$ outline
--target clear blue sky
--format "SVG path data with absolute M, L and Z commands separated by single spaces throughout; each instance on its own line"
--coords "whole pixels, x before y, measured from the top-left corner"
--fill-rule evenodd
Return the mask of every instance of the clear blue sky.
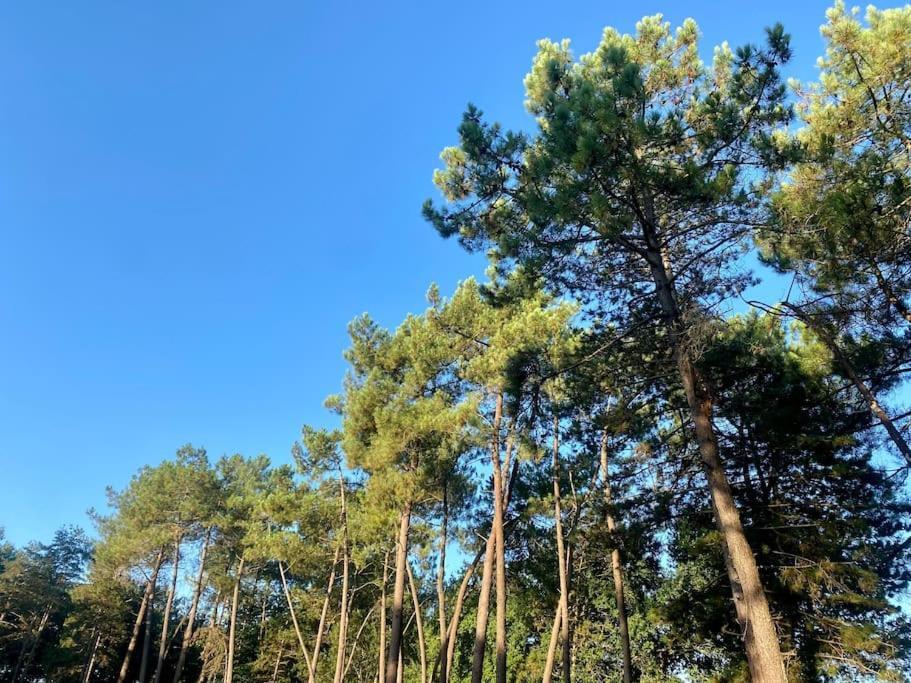
M 509 126 L 527 125 L 521 84 L 538 38 L 571 38 L 578 53 L 594 47 L 605 24 L 629 31 L 640 16 L 661 11 L 674 23 L 692 15 L 702 28 L 706 45 L 761 39 L 763 27 L 780 19 L 794 36 L 793 76 L 812 78 L 826 2 L 483 2 L 452 3 L 204 2 L 14 2 L 0 6 L 0 524 L 14 543 L 46 539 L 61 523 L 87 523 L 86 508 L 104 506 L 106 484 L 121 488 L 139 466 L 169 457 L 183 443 L 203 444 L 214 457 L 226 452 L 264 453 L 283 461 L 303 422 L 326 423 L 322 399 L 340 387 L 346 323 L 363 310 L 393 326 L 409 311 L 422 310 L 427 284 L 436 280 L 445 291 L 483 265 L 425 226 L 418 211 L 424 198 L 435 194 L 430 179 L 440 148 L 453 142 L 460 113 L 469 99 Z

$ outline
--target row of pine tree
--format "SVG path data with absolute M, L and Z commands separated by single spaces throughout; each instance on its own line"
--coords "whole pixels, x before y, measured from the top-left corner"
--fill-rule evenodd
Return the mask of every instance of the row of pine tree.
M 65 526 L 49 544 L 0 545 L 0 679 L 10 681 L 277 682 L 635 681 L 900 681 L 911 674 L 911 623 L 903 607 L 911 580 L 908 417 L 898 406 L 911 357 L 911 7 L 858 14 L 838 3 L 827 15 L 818 81 L 786 87 L 780 73 L 790 57 L 789 36 L 776 25 L 761 46 L 717 47 L 711 65 L 700 61 L 697 25 L 688 20 L 674 31 L 660 16 L 646 17 L 628 36 L 607 28 L 594 52 L 576 58 L 567 43 L 541 42 L 525 83 L 531 131 L 506 131 L 469 106 L 434 178 L 445 200 L 425 204 L 424 214 L 440 233 L 490 257 L 489 282 L 465 281 L 448 297 L 432 286 L 426 310 L 389 331 L 365 315 L 352 322 L 343 390 L 325 403 L 337 417 L 337 430 L 305 428 L 288 466 L 234 454 L 211 461 L 204 450 L 186 446 L 172 459 L 141 470 L 123 491 L 109 491 L 109 512 L 94 515 L 95 535 Z M 762 301 L 749 268 L 759 260 L 777 270 L 782 300 Z

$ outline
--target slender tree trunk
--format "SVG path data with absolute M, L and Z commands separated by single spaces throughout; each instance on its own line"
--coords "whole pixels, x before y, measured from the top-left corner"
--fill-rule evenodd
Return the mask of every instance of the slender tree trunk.
M 46 627 L 51 608 L 47 606 L 44 611 L 35 632 L 34 636 L 30 639 L 25 639 L 12 679 L 13 683 L 17 681 L 20 674 L 25 675 L 30 667 L 35 654 L 39 645 L 41 637 Z
M 439 683 L 448 683 L 451 675 L 453 665 L 457 633 L 465 597 L 469 584 L 484 551 L 480 550 L 466 570 L 458 590 L 447 630 L 447 646 L 445 653 L 441 652 L 441 655 L 445 654 L 445 677 L 440 676 Z
M 99 633 L 95 638 L 88 661 L 84 669 L 84 674 L 81 679 L 81 683 L 89 683 L 93 672 L 101 637 Z
M 504 500 L 502 489 L 502 482 L 496 473 L 502 470 L 499 466 L 499 440 L 500 422 L 502 418 L 502 396 L 498 395 L 493 431 L 494 435 L 491 448 L 494 465 L 493 485 L 494 495 L 494 514 L 485 550 L 485 555 L 478 601 L 472 669 L 472 683 L 482 683 L 485 650 L 489 617 L 489 601 L 493 578 L 494 566 L 498 566 L 497 579 L 499 585 L 499 553 L 497 549 L 497 515 L 503 521 L 504 510 L 508 506 L 513 486 L 513 482 L 518 470 L 518 459 L 513 464 Z M 511 457 L 512 442 L 508 439 L 507 448 L 507 460 Z M 504 618 L 502 635 L 505 643 L 505 609 L 501 611 Z M 504 648 L 503 670 L 505 676 L 505 646 Z M 501 523 L 499 534 L 503 535 L 503 527 Z M 503 598 L 505 608 L 505 590 L 502 590 Z M 504 564 L 503 580 L 505 585 L 505 566 Z
M 359 642 L 362 634 L 369 621 L 369 620 L 377 606 L 373 606 L 364 617 L 360 626 L 357 631 L 348 655 L 347 661 L 343 673 L 342 680 L 346 680 Z
M 145 589 L 138 613 L 136 617 L 130 639 L 118 676 L 117 683 L 124 683 L 129 669 L 131 659 L 136 647 L 140 630 L 147 611 L 157 578 L 164 554 L 163 547 L 158 554 L 152 568 L 152 573 Z
M 476 619 L 474 649 L 473 647 L 472 683 L 482 683 L 484 662 L 490 606 L 489 602 L 493 578 L 493 570 L 496 558 L 496 539 L 492 529 L 486 544 L 481 583 L 479 591 Z
M 570 636 L 568 604 L 569 586 L 567 571 L 567 556 L 564 538 L 560 489 L 559 444 L 559 418 L 554 417 L 553 426 L 554 430 L 552 456 L 552 484 L 554 500 L 554 506 L 555 528 L 557 547 L 558 573 L 560 585 L 561 638 L 563 645 L 563 668 L 562 677 L 565 683 L 569 683 L 571 675 L 570 666 L 571 645 Z
M 742 630 L 747 659 L 754 683 L 786 683 L 786 676 L 777 633 L 752 550 L 747 540 L 730 485 L 719 454 L 717 440 L 712 424 L 713 404 L 700 373 L 692 360 L 669 272 L 669 265 L 655 235 L 649 233 L 650 249 L 648 261 L 656 287 L 656 293 L 668 326 L 678 370 L 687 400 L 703 466 L 707 480 L 716 522 L 722 537 L 722 547 L 738 620 Z
M 146 615 L 145 632 L 144 632 L 139 675 L 139 683 L 146 683 L 147 679 L 147 674 L 151 648 L 154 611 L 154 605 L 155 593 L 151 595 Z
M 551 683 L 556 653 L 557 645 L 559 640 L 560 628 L 562 621 L 562 598 L 558 600 L 555 611 L 543 673 L 542 678 L 542 683 Z
M 421 607 L 410 562 L 406 561 L 406 568 L 410 592 L 412 599 L 418 638 L 419 654 L 421 666 L 421 683 L 428 683 L 427 672 L 426 642 Z
M 291 597 L 286 578 L 283 564 L 280 560 L 278 564 L 283 591 L 287 602 L 293 625 L 300 649 L 305 659 L 308 670 L 309 672 L 312 668 L 311 660 L 306 646 L 305 645 L 302 634 Z
M 393 683 L 397 681 L 400 668 L 399 664 L 401 652 L 403 623 L 403 603 L 407 570 L 408 538 L 410 525 L 411 505 L 407 503 L 400 517 L 400 526 L 396 551 L 396 569 L 389 642 L 390 646 L 386 664 L 385 679 L 386 683 Z
M 205 562 L 209 543 L 211 536 L 211 526 L 206 531 L 199 559 L 199 567 L 192 600 L 183 635 L 180 651 L 173 678 L 173 683 L 180 682 L 189 647 L 195 632 L 195 621 L 202 592 L 204 581 Z
M 272 683 L 276 683 L 278 673 L 280 666 L 283 653 L 284 643 L 280 643 L 278 652 L 272 675 Z
M 245 562 L 245 558 L 242 553 L 239 564 L 233 590 L 232 604 L 229 627 L 226 669 L 225 674 L 224 683 L 233 683 L 233 671 L 234 665 L 235 643 L 236 625 L 241 581 Z
M 377 679 L 378 683 L 385 683 L 386 643 L 386 589 L 388 578 L 388 566 L 389 552 L 384 555 L 383 573 L 381 591 L 379 617 L 379 639 L 378 672 Z
M 874 259 L 870 258 L 868 260 L 874 272 L 875 277 L 880 288 L 887 300 L 906 321 L 911 325 L 911 312 L 902 298 L 898 296 L 886 278 L 879 266 Z
M 438 662 L 440 669 L 440 680 L 447 681 L 448 677 L 446 654 L 448 647 L 448 635 L 445 596 L 445 570 L 448 523 L 448 493 L 446 484 L 444 482 L 442 501 L 442 522 L 440 544 L 440 552 L 436 582 L 438 619 L 439 623 L 439 634 L 440 644 Z
M 158 655 L 155 672 L 153 678 L 153 683 L 160 683 L 163 672 L 164 663 L 168 647 L 168 641 L 169 621 L 177 586 L 179 567 L 180 547 L 182 538 L 179 535 L 175 540 L 174 553 L 172 559 L 172 573 L 171 582 L 167 596 L 163 617 L 163 622 L 161 631 Z
M 337 545 L 335 552 L 325 595 L 317 628 L 308 679 L 309 683 L 314 683 L 318 665 L 319 654 L 321 650 L 332 590 L 334 586 L 336 568 L 341 550 L 341 545 Z
M 496 683 L 506 683 L 507 676 L 506 607 L 505 545 L 504 524 L 504 489 L 502 467 L 500 456 L 500 426 L 502 415 L 503 394 L 497 394 L 491 452 L 493 466 L 494 498 L 494 515 L 493 530 L 495 538 L 496 558 Z
M 865 400 L 871 413 L 877 418 L 885 429 L 907 463 L 911 466 L 911 448 L 888 414 L 883 408 L 872 391 L 857 374 L 849 360 L 840 347 L 836 339 L 812 319 L 811 315 L 805 313 L 796 306 L 789 304 L 784 305 L 812 329 L 833 355 L 857 390 Z
M 618 616 L 623 666 L 623 683 L 632 683 L 632 674 L 631 651 L 625 593 L 624 577 L 621 554 L 616 542 L 612 539 L 611 562 Z M 617 529 L 616 521 L 612 512 L 612 493 L 610 487 L 608 453 L 608 435 L 606 429 L 602 434 L 600 448 L 600 461 L 602 482 L 606 509 L 606 520 L 609 532 L 614 540 Z
M 343 569 L 342 586 L 340 601 L 340 615 L 336 667 L 334 679 L 335 683 L 342 683 L 344 671 L 348 624 L 348 616 L 349 606 L 348 602 L 349 574 L 348 539 L 346 494 L 344 478 L 340 470 L 339 475 L 339 483 L 341 507 L 342 537 L 342 565 Z

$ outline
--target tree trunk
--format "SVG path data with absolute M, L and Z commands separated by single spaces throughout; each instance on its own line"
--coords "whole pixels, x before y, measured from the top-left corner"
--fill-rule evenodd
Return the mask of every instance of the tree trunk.
M 362 634 L 369 621 L 369 620 L 377 606 L 373 605 L 368 611 L 356 633 L 355 637 L 347 657 L 347 662 L 343 670 L 342 680 L 346 680 L 358 645 Z
M 89 659 L 84 668 L 83 675 L 81 679 L 81 683 L 89 683 L 94 669 L 98 648 L 100 643 L 101 635 L 99 634 L 95 637 L 93 646 L 91 650 Z
M 345 482 L 342 473 L 339 471 L 339 483 L 341 507 L 342 537 L 342 564 L 343 570 L 342 587 L 340 599 L 340 614 L 336 666 L 334 679 L 335 683 L 342 683 L 344 671 L 348 624 L 348 608 L 349 571 L 347 515 Z
M 378 672 L 377 679 L 378 683 L 385 683 L 386 643 L 386 589 L 388 578 L 388 551 L 384 556 L 383 573 L 381 591 L 379 617 L 379 635 Z
M 397 683 L 402 641 L 403 619 L 403 605 L 406 576 L 406 568 L 408 549 L 408 538 L 410 525 L 411 505 L 407 503 L 400 517 L 400 526 L 396 551 L 396 570 L 389 640 L 390 645 L 386 664 L 385 679 L 386 683 Z
M 139 677 L 139 683 L 146 683 L 149 658 L 151 649 L 154 609 L 154 601 L 155 597 L 154 592 L 151 596 L 146 614 L 145 633 L 144 631 Z
M 25 675 L 30 667 L 35 654 L 39 645 L 40 640 L 48 621 L 51 607 L 47 606 L 44 611 L 30 643 L 29 639 L 25 639 L 12 679 L 13 683 L 17 681 L 20 674 Z
M 276 683 L 278 673 L 280 666 L 281 660 L 283 653 L 283 648 L 284 644 L 280 642 L 276 660 L 273 671 L 272 678 L 272 683 Z
M 546 658 L 542 678 L 542 683 L 551 683 L 557 646 L 559 639 L 560 631 L 560 627 L 562 620 L 562 597 L 558 601 L 552 626 Z
M 447 629 L 447 647 L 445 651 L 445 661 L 445 677 L 440 676 L 439 683 L 448 683 L 452 671 L 457 633 L 465 597 L 471 577 L 474 573 L 484 551 L 480 550 L 476 555 L 473 561 L 466 570 L 459 588 Z
M 493 570 L 495 562 L 495 555 L 496 539 L 492 529 L 486 543 L 485 553 L 476 617 L 475 639 L 473 653 L 472 676 L 471 683 L 482 683 L 484 659 L 486 644 L 490 606 L 489 602 L 491 590 Z
M 138 637 L 150 600 L 162 561 L 164 554 L 163 547 L 158 554 L 152 568 L 152 573 L 145 589 L 138 613 L 136 617 L 130 639 L 118 676 L 117 683 L 124 683 L 127 675 L 131 659 L 136 647 L 138 641 Z
M 849 360 L 840 347 L 836 339 L 821 326 L 814 321 L 811 316 L 792 304 L 784 304 L 787 308 L 793 312 L 797 318 L 809 326 L 826 346 L 843 369 L 845 373 L 866 402 L 870 411 L 881 423 L 907 463 L 911 466 L 911 448 L 873 393 L 863 380 L 858 376 Z
M 167 596 L 166 603 L 163 615 L 163 622 L 161 631 L 158 655 L 155 672 L 153 678 L 153 683 L 160 683 L 168 647 L 168 641 L 169 621 L 177 586 L 179 567 L 180 547 L 182 538 L 178 536 L 175 541 L 174 554 L 172 560 L 172 573 L 171 582 Z
M 421 668 L 421 683 L 428 683 L 427 672 L 426 643 L 421 608 L 419 599 L 410 562 L 406 561 L 406 568 L 410 592 L 411 594 L 415 618 L 418 640 L 419 652 Z
M 558 573 L 560 585 L 560 596 L 559 603 L 561 615 L 561 637 L 563 645 L 563 668 L 562 677 L 565 683 L 570 683 L 571 672 L 570 667 L 571 644 L 570 637 L 568 603 L 569 585 L 567 573 L 567 556 L 564 539 L 560 490 L 559 443 L 559 418 L 554 417 L 553 426 L 554 430 L 552 456 L 552 483 L 554 502 L 555 529 L 557 546 Z
M 617 606 L 623 666 L 623 683 L 632 683 L 632 672 L 631 653 L 627 612 L 625 598 L 624 578 L 621 554 L 614 538 L 617 528 L 612 509 L 612 494 L 610 486 L 608 463 L 608 435 L 606 429 L 602 434 L 600 452 L 600 461 L 607 525 L 612 538 L 611 563 L 615 592 L 615 598 Z
M 195 621 L 199 603 L 203 589 L 205 561 L 211 534 L 211 526 L 206 531 L 199 561 L 199 566 L 196 583 L 184 633 L 172 683 L 180 682 L 189 646 L 195 633 Z
M 880 288 L 887 300 L 906 321 L 911 325 L 911 312 L 902 298 L 898 296 L 873 258 L 869 258 L 868 261 L 874 271 L 875 277 Z
M 304 642 L 302 634 L 291 597 L 286 578 L 283 563 L 279 560 L 278 566 L 284 594 L 288 606 L 294 629 L 299 645 L 301 651 L 305 660 L 309 672 L 312 668 L 311 660 L 307 649 Z
M 331 595 L 334 584 L 336 568 L 341 550 L 341 546 L 339 544 L 336 548 L 325 595 L 317 628 L 310 670 L 308 674 L 308 679 L 309 683 L 314 683 L 318 665 L 318 661 L 322 643 Z
M 225 672 L 224 683 L 233 683 L 233 674 L 234 662 L 236 625 L 241 581 L 245 562 L 245 556 L 241 555 L 233 590 L 232 604 L 229 627 L 226 669 Z
M 496 402 L 491 452 L 493 468 L 494 494 L 494 518 L 493 527 L 496 551 L 496 585 L 497 589 L 496 608 L 496 683 L 506 683 L 507 676 L 506 609 L 506 596 L 504 513 L 504 490 L 502 468 L 500 457 L 500 424 L 502 416 L 502 394 L 498 394 Z
M 651 249 L 648 260 L 656 287 L 656 293 L 667 323 L 679 374 L 685 393 L 711 498 L 716 524 L 722 536 L 722 547 L 738 620 L 742 630 L 746 655 L 753 683 L 786 683 L 786 676 L 777 634 L 752 550 L 746 538 L 730 485 L 718 451 L 717 439 L 712 424 L 713 405 L 702 377 L 692 360 L 669 272 L 667 260 L 658 245 L 656 236 L 649 234 Z
M 446 654 L 448 647 L 448 635 L 445 596 L 445 568 L 448 522 L 448 500 L 446 484 L 444 482 L 442 501 L 442 522 L 440 544 L 440 552 L 436 582 L 438 619 L 439 623 L 439 636 L 440 642 L 438 663 L 440 668 L 440 681 L 448 681 Z

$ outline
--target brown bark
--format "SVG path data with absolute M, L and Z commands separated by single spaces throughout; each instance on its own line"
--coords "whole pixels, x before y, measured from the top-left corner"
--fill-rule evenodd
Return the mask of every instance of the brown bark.
M 496 403 L 491 452 L 493 468 L 494 510 L 493 533 L 495 538 L 496 558 L 496 635 L 495 639 L 496 649 L 496 683 L 506 683 L 507 676 L 506 609 L 506 597 L 504 514 L 504 490 L 501 459 L 500 458 L 500 427 L 503 401 L 502 394 L 498 394 Z
M 565 683 L 570 683 L 571 669 L 570 663 L 571 648 L 568 605 L 569 585 L 567 571 L 567 557 L 563 529 L 560 490 L 559 451 L 559 419 L 555 416 L 553 425 L 554 429 L 552 456 L 552 484 L 554 499 L 555 533 L 556 532 L 558 572 L 560 587 L 560 595 L 559 604 L 561 615 L 561 638 L 563 645 L 563 666 L 562 677 Z
M 325 596 L 321 611 L 316 633 L 313 652 L 310 662 L 310 670 L 308 674 L 308 683 L 314 683 L 317 669 L 319 656 L 321 649 L 332 591 L 335 579 L 336 568 L 341 550 L 341 545 L 336 547 Z
M 542 683 L 551 683 L 556 653 L 557 645 L 559 640 L 560 628 L 562 621 L 562 597 L 558 602 L 555 612 L 549 642 L 542 678 Z
M 281 582 L 295 632 L 301 652 L 304 656 L 308 671 L 312 670 L 311 660 L 304 641 L 291 597 L 286 578 L 283 564 L 280 560 L 278 564 Z
M 388 551 L 384 556 L 383 571 L 380 602 L 379 623 L 378 673 L 377 678 L 378 683 L 385 683 L 386 642 L 386 588 L 388 580 Z
M 244 555 L 242 553 L 238 567 L 233 590 L 231 613 L 229 625 L 228 646 L 224 683 L 233 683 L 233 676 L 236 626 L 240 589 L 245 561 Z
M 484 551 L 483 550 L 478 552 L 466 571 L 459 588 L 453 608 L 453 612 L 450 618 L 447 630 L 447 647 L 445 653 L 445 664 L 446 676 L 439 679 L 441 683 L 448 683 L 451 673 L 453 664 L 457 633 L 465 597 L 469 584 L 471 578 L 474 573 Z
M 190 644 L 195 633 L 195 621 L 204 583 L 205 561 L 211 535 L 211 526 L 206 531 L 200 555 L 198 574 L 185 629 L 183 635 L 180 651 L 174 672 L 173 683 L 180 682 Z
M 164 548 L 162 548 L 158 554 L 152 568 L 152 573 L 145 589 L 138 613 L 136 617 L 128 646 L 118 676 L 117 683 L 124 683 L 127 675 L 131 659 L 136 647 L 138 641 L 138 637 L 146 612 L 147 612 L 164 554 Z
M 612 541 L 613 545 L 611 552 L 611 564 L 618 615 L 619 629 L 621 645 L 624 683 L 632 683 L 632 670 L 630 642 L 627 611 L 625 597 L 624 577 L 621 553 L 616 545 L 616 541 Z M 612 510 L 612 495 L 609 476 L 608 461 L 608 437 L 606 429 L 602 434 L 600 449 L 600 461 L 602 482 L 606 509 L 606 520 L 608 529 L 613 540 L 617 530 L 617 525 Z
M 403 606 L 406 577 L 406 568 L 408 549 L 408 538 L 410 525 L 411 509 L 410 504 L 406 504 L 400 517 L 400 525 L 396 553 L 396 569 L 389 640 L 389 651 L 386 663 L 385 678 L 386 683 L 395 683 L 398 678 L 402 641 L 403 623 Z
M 836 339 L 821 326 L 813 320 L 811 315 L 805 313 L 792 304 L 784 304 L 787 308 L 793 312 L 797 318 L 806 323 L 817 335 L 833 355 L 857 390 L 865 400 L 871 413 L 877 418 L 885 429 L 907 463 L 911 466 L 911 448 L 878 400 L 873 392 L 857 374 L 849 360 L 840 347 Z
M 875 277 L 880 288 L 887 300 L 906 321 L 911 325 L 911 312 L 902 298 L 897 295 L 880 268 L 873 258 L 868 260 L 873 269 Z
M 280 643 L 278 652 L 272 675 L 272 683 L 276 683 L 278 673 L 284 649 L 284 643 Z
M 440 681 L 448 681 L 448 672 L 446 654 L 448 647 L 448 635 L 445 596 L 445 566 L 448 524 L 448 507 L 447 488 L 444 482 L 442 505 L 442 523 L 440 543 L 440 552 L 436 582 L 438 619 L 439 623 L 439 634 L 440 644 L 438 662 L 440 669 Z
M 147 674 L 149 655 L 151 648 L 151 637 L 153 625 L 154 605 L 154 591 L 151 597 L 146 614 L 145 632 L 144 633 L 139 676 L 139 683 L 145 683 L 147 679 Z
M 427 672 L 426 643 L 424 631 L 423 618 L 418 594 L 410 562 L 406 561 L 406 569 L 408 578 L 409 588 L 411 594 L 418 639 L 419 653 L 421 668 L 421 683 L 428 683 Z
M 786 676 L 777 633 L 752 550 L 747 540 L 733 494 L 719 454 L 717 440 L 712 423 L 713 405 L 700 372 L 691 358 L 670 275 L 668 261 L 655 234 L 647 232 L 646 236 L 649 242 L 648 263 L 655 283 L 657 296 L 668 326 L 679 374 L 685 393 L 711 498 L 716 524 L 722 536 L 722 549 L 731 587 L 737 618 L 742 630 L 746 656 L 754 683 L 786 683 Z
M 349 609 L 348 600 L 349 578 L 348 539 L 346 496 L 344 479 L 340 471 L 339 476 L 339 482 L 341 506 L 342 538 L 342 587 L 340 601 L 339 633 L 338 638 L 336 666 L 334 678 L 335 683 L 342 683 L 344 670 L 348 625 L 348 613 Z
M 172 559 L 172 575 L 165 606 L 161 631 L 158 655 L 155 672 L 153 678 L 153 683 L 160 683 L 161 677 L 163 673 L 164 662 L 168 647 L 168 641 L 169 621 L 177 586 L 179 567 L 180 547 L 182 538 L 179 535 L 175 540 L 174 553 Z

